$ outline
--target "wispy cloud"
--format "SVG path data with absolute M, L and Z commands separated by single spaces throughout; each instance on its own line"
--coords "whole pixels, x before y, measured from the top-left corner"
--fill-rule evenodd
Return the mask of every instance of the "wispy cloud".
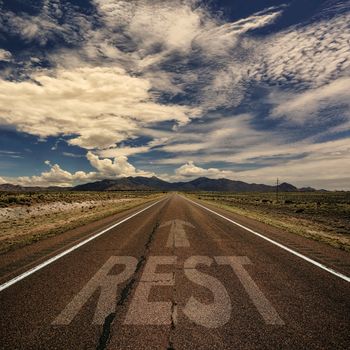
M 279 92 L 271 94 L 270 98 L 271 104 L 278 104 L 272 111 L 271 116 L 277 118 L 286 118 L 291 122 L 303 124 L 306 122 L 311 121 L 318 123 L 322 122 L 322 118 L 325 116 L 329 118 L 328 108 L 339 108 L 338 113 L 339 115 L 339 111 L 344 122 L 350 119 L 350 78 L 347 77 L 337 79 L 318 88 L 311 89 L 298 93 L 285 93 Z M 330 111 L 334 118 L 334 111 Z M 322 111 L 323 116 L 319 116 Z
M 350 19 L 350 13 L 346 12 L 326 19 L 320 19 L 308 24 L 297 25 L 290 28 L 277 34 L 274 34 L 261 41 L 257 50 L 262 58 L 257 65 L 253 77 L 258 80 L 269 82 L 278 83 L 282 87 L 287 87 L 299 90 L 307 88 L 316 88 L 328 83 L 345 74 L 349 73 L 350 61 L 349 35 L 348 26 Z
M 0 157 L 14 158 L 15 159 L 19 158 L 23 158 L 23 156 L 20 152 L 12 151 L 0 150 Z
M 67 157 L 76 158 L 83 158 L 84 156 L 80 154 L 77 154 L 69 152 L 62 152 L 63 155 Z

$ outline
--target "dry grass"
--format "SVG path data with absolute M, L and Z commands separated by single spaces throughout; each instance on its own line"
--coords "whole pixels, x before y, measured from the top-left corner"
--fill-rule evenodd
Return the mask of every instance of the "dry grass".
M 143 192 L 114 192 L 110 193 L 102 192 L 61 192 L 51 193 L 20 193 L 22 194 L 4 193 L 0 193 L 0 254 L 64 232 L 83 225 L 118 213 L 159 197 L 161 194 L 157 193 Z
M 323 242 L 344 250 L 350 251 L 350 192 L 321 192 L 299 193 L 281 193 L 277 201 L 274 193 L 243 193 L 245 194 L 203 192 L 189 194 L 191 197 L 203 200 L 233 212 L 268 224 L 311 239 Z

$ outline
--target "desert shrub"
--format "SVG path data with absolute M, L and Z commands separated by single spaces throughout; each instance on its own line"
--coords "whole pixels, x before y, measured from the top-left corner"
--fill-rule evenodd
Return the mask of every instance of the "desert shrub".
M 10 204 L 17 204 L 19 202 L 19 198 L 16 196 L 10 196 L 7 198 L 7 202 Z

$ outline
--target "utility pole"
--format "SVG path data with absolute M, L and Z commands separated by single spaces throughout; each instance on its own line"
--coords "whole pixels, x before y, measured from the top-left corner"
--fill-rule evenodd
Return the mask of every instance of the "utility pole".
M 279 198 L 279 180 L 277 177 L 276 186 L 276 201 L 278 204 Z

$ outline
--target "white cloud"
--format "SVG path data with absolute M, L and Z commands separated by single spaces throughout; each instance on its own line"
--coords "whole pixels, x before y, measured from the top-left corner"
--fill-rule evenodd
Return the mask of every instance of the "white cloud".
M 77 154 L 69 152 L 62 152 L 63 155 L 67 157 L 76 158 L 83 158 L 84 156 L 80 154 Z
M 138 44 L 145 50 L 151 50 L 158 44 L 164 45 L 164 50 L 174 50 L 187 51 L 191 49 L 191 45 L 193 40 L 200 31 L 202 14 L 200 11 L 195 11 L 185 4 L 179 6 L 179 1 L 165 2 L 160 7 L 158 2 L 148 2 L 137 7 L 131 20 L 129 26 L 129 31 L 132 37 L 138 40 Z
M 203 108 L 214 109 L 218 107 L 237 106 L 252 87 L 251 83 L 280 85 L 292 92 L 319 88 L 336 80 L 350 74 L 350 37 L 348 26 L 350 19 L 350 12 L 344 12 L 326 20 L 322 19 L 309 23 L 303 23 L 289 28 L 276 34 L 265 35 L 259 38 L 247 35 L 249 30 L 265 26 L 273 22 L 283 12 L 277 8 L 270 11 L 256 14 L 236 22 L 214 25 L 211 30 L 205 31 L 195 38 L 195 42 L 198 42 L 208 60 L 206 68 L 201 68 L 206 78 L 207 87 L 199 91 L 199 100 Z
M 175 50 L 186 51 L 190 49 L 192 41 L 199 32 L 202 24 L 203 14 L 202 8 L 192 9 L 190 1 L 165 1 L 161 2 L 155 1 L 137 1 L 139 2 L 104 0 L 95 0 L 99 12 L 107 28 L 115 32 L 121 29 L 127 33 L 137 45 L 141 56 L 143 56 L 149 51 L 153 51 L 154 47 L 158 45 L 162 45 L 164 50 Z
M 3 184 L 7 182 L 6 180 L 1 177 L 0 178 L 0 184 Z
M 133 165 L 128 162 L 128 158 L 125 156 L 120 156 L 113 159 L 101 159 L 89 151 L 86 156 L 92 167 L 96 169 L 96 171 L 89 172 L 79 171 L 72 173 L 63 169 L 57 164 L 52 165 L 50 161 L 46 160 L 44 163 L 50 167 L 50 171 L 43 171 L 40 175 L 16 177 L 4 179 L 0 178 L 0 183 L 8 182 L 25 186 L 70 186 L 82 183 L 101 180 L 106 178 L 113 179 L 131 176 L 143 176 L 147 177 L 154 176 L 154 173 L 152 173 L 136 169 Z
M 34 43 L 44 48 L 50 42 L 55 45 L 58 40 L 61 44 L 63 40 L 66 44 L 75 44 L 82 41 L 81 40 L 91 28 L 91 17 L 79 12 L 76 7 L 68 2 L 64 2 L 56 0 L 42 2 L 42 6 L 33 6 L 36 10 L 36 14 L 30 14 L 20 11 L 16 12 L 8 11 L 2 9 L 0 19 L 0 29 L 2 33 L 9 34 L 11 37 L 16 36 L 26 43 Z M 29 48 L 28 52 L 32 51 Z
M 75 183 L 87 182 L 93 180 L 97 179 L 97 174 L 94 172 L 86 173 L 82 171 L 78 171 L 74 173 L 71 173 L 67 171 L 62 169 L 58 164 L 50 165 L 45 163 L 50 166 L 50 171 L 43 172 L 39 175 L 19 177 L 17 178 L 8 178 L 9 182 L 17 184 L 24 186 L 70 186 Z
M 193 161 L 188 161 L 187 163 L 181 166 L 175 170 L 175 178 L 177 179 L 181 179 L 185 178 L 188 179 L 192 179 L 200 177 L 219 178 L 231 178 L 235 175 L 233 171 L 223 170 L 215 168 L 211 168 L 207 169 L 196 166 Z
M 312 153 L 301 159 L 290 160 L 274 166 L 263 167 L 263 168 L 236 173 L 237 178 L 245 181 L 270 183 L 271 185 L 278 176 L 281 181 L 289 182 L 300 187 L 311 185 L 320 188 L 344 190 L 350 190 L 350 140 L 348 139 L 348 146 L 346 152 L 339 152 L 329 149 L 329 152 L 324 151 L 319 153 Z
M 268 133 L 262 133 L 254 129 L 251 125 L 253 119 L 253 115 L 247 114 L 242 114 L 219 118 L 214 118 L 203 123 L 193 123 L 181 128 L 173 135 L 167 138 L 159 149 L 166 152 L 176 154 L 181 157 L 184 156 L 190 157 L 191 155 L 199 160 L 202 155 L 206 156 L 211 155 L 214 160 L 222 159 L 225 160 L 227 155 L 237 153 L 246 148 L 253 145 L 260 144 L 266 139 Z
M 142 146 L 138 147 L 123 147 L 111 148 L 99 151 L 98 154 L 103 157 L 110 158 L 118 157 L 123 156 L 127 156 L 144 153 L 148 152 L 150 150 L 150 146 Z
M 343 116 L 350 117 L 349 108 L 350 110 L 350 77 L 340 78 L 318 88 L 313 89 L 300 93 L 284 93 L 271 94 L 270 99 L 271 103 L 279 103 L 273 110 L 271 115 L 274 117 L 285 117 L 289 120 L 296 123 L 303 123 L 316 117 L 319 112 L 331 106 L 334 107 L 340 106 L 344 111 Z M 318 118 L 318 123 L 320 122 L 320 118 Z
M 0 123 L 15 126 L 18 130 L 42 137 L 64 135 L 78 135 L 70 139 L 69 143 L 88 149 L 97 148 L 107 148 L 115 144 L 135 135 L 139 129 L 163 121 L 173 121 L 180 124 L 186 124 L 198 111 L 185 106 L 169 105 L 163 105 L 156 102 L 149 91 L 151 87 L 148 81 L 144 79 L 130 76 L 122 68 L 90 68 L 86 67 L 69 70 L 60 69 L 53 73 L 45 72 L 33 74 L 32 79 L 36 81 L 15 82 L 0 80 Z
M 3 12 L 1 16 L 3 20 L 0 20 L 0 29 L 4 32 L 8 32 L 12 35 L 16 35 L 20 36 L 23 40 L 29 42 L 33 40 L 41 45 L 45 45 L 51 38 L 54 38 L 55 34 L 61 32 L 65 31 L 64 25 L 61 27 L 57 25 L 53 19 L 47 16 L 40 15 L 38 16 L 30 16 L 23 13 L 19 16 L 14 13 L 9 11 L 10 12 Z
M 11 52 L 8 51 L 3 49 L 0 49 L 0 61 L 7 61 L 7 62 L 12 60 L 12 56 Z
M 142 136 L 150 136 L 155 137 L 146 144 L 142 146 L 127 146 L 120 144 L 116 147 L 114 147 L 102 150 L 98 150 L 97 153 L 99 156 L 107 158 L 113 158 L 123 156 L 129 156 L 139 154 L 146 153 L 153 149 L 158 148 L 163 145 L 167 143 L 169 137 L 162 137 L 163 131 L 158 132 L 157 130 L 142 130 L 141 132 Z M 171 135 L 171 132 L 168 132 L 167 135 Z
M 251 30 L 263 27 L 275 21 L 280 16 L 282 12 L 274 9 L 272 12 L 258 13 L 234 22 L 221 24 L 211 22 L 209 26 L 196 37 L 195 44 L 200 46 L 203 50 L 205 55 L 212 56 L 219 56 L 232 54 L 231 50 L 236 46 L 243 35 Z
M 350 13 L 346 12 L 325 20 L 318 20 L 311 24 L 295 26 L 278 34 L 270 36 L 266 39 L 261 41 L 258 50 L 259 54 L 262 58 L 256 67 L 255 78 L 260 79 L 269 79 L 282 84 L 294 84 L 294 88 L 307 87 L 317 88 L 327 83 L 349 71 L 350 65 L 350 45 L 349 47 L 350 34 L 348 28 L 348 24 L 350 20 Z
M 228 163 L 243 164 L 255 164 L 261 167 L 266 161 L 269 165 L 275 158 L 279 162 L 285 162 L 285 159 L 300 158 L 307 154 L 326 154 L 330 152 L 335 152 L 339 155 L 344 155 L 350 151 L 350 143 L 349 139 L 345 138 L 334 141 L 320 142 L 316 140 L 323 135 L 318 134 L 299 141 L 289 142 L 285 139 L 285 134 L 281 133 L 279 129 L 275 130 L 261 132 L 253 129 L 249 124 L 251 120 L 249 115 L 242 115 L 235 118 L 216 120 L 211 123 L 200 124 L 195 126 L 188 130 L 191 125 L 187 126 L 185 131 L 173 138 L 170 138 L 158 149 L 171 153 L 171 157 L 153 161 L 157 164 L 180 164 L 187 161 L 192 158 L 197 162 L 206 163 L 220 161 Z
M 134 166 L 128 162 L 128 158 L 124 155 L 114 158 L 114 162 L 110 159 L 106 158 L 107 159 L 101 159 L 97 156 L 91 152 L 87 152 L 87 158 L 92 166 L 101 174 L 108 177 L 113 176 L 119 177 L 132 176 L 153 176 L 154 174 L 152 173 L 136 170 Z

